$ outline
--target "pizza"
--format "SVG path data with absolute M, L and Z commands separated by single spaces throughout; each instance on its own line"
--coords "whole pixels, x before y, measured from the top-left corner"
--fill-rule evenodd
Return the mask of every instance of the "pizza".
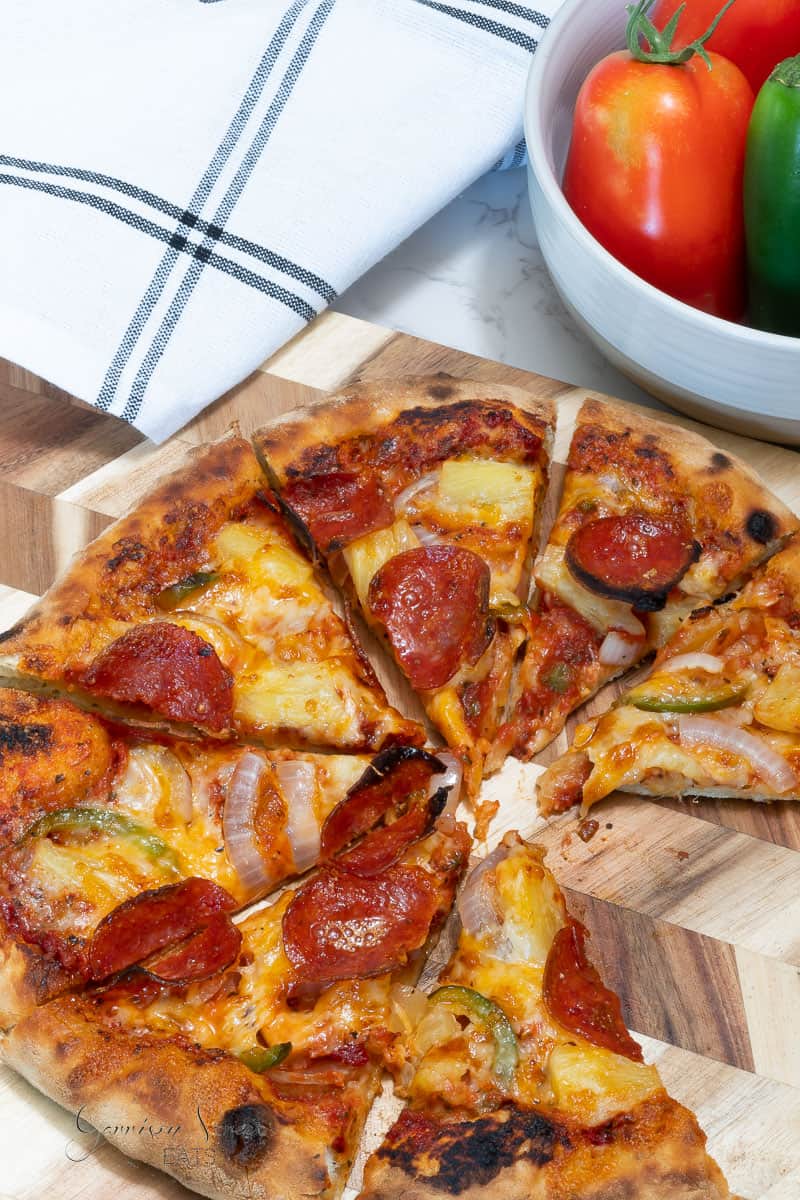
M 66 699 L 49 699 L 9 689 L 0 693 L 0 916 L 0 1024 L 6 1027 L 36 1004 L 93 979 L 92 954 L 98 927 L 114 929 L 113 915 L 130 910 L 139 925 L 148 919 L 137 898 L 157 892 L 183 897 L 190 926 L 208 890 L 209 902 L 223 904 L 212 924 L 224 948 L 229 913 L 272 892 L 283 882 L 330 858 L 389 817 L 395 823 L 375 833 L 385 855 L 403 847 L 403 839 L 422 836 L 457 779 L 453 766 L 414 746 L 391 746 L 374 756 L 313 753 L 207 741 L 192 742 L 125 729 L 79 709 Z
M 539 781 L 539 802 L 544 813 L 559 812 L 579 802 L 583 812 L 616 789 L 654 796 L 704 796 L 758 800 L 783 800 L 800 798 L 800 536 L 796 535 L 756 573 L 740 593 L 722 604 L 703 606 L 693 611 L 659 652 L 649 677 L 626 692 L 612 710 L 576 729 L 572 748 L 548 768 Z
M 86 548 L 25 618 L 0 638 L 0 1053 L 6 1062 L 121 1148 L 208 1196 L 340 1197 L 376 1093 L 390 1076 L 408 1106 L 365 1172 L 365 1196 L 489 1193 L 585 1200 L 721 1200 L 729 1194 L 693 1116 L 667 1095 L 585 954 L 585 939 L 536 848 L 511 835 L 473 873 L 458 903 L 463 926 L 457 951 L 431 998 L 415 985 L 453 905 L 473 847 L 458 802 L 470 799 L 482 837 L 495 809 L 480 800 L 480 779 L 510 751 L 526 758 L 608 677 L 662 646 L 649 681 L 582 734 L 580 743 L 542 778 L 542 806 L 550 812 L 625 784 L 673 793 L 722 787 L 720 794 L 789 795 L 800 768 L 796 691 L 800 679 L 797 521 L 743 465 L 696 438 L 590 400 L 577 422 L 558 520 L 534 571 L 537 599 L 529 596 L 555 422 L 552 404 L 522 390 L 436 376 L 357 385 L 305 412 L 203 448 Z M 136 1133 L 143 1116 L 185 1134 L 168 1148 Z M 403 713 L 389 703 L 375 667 L 403 699 Z M 417 695 L 428 724 L 408 716 Z M 634 758 L 625 781 L 609 769 Z
M 447 744 L 463 756 L 467 793 L 477 796 L 484 758 L 506 703 L 514 658 L 526 635 L 529 576 L 546 484 L 554 424 L 553 405 L 520 389 L 441 377 L 352 386 L 335 398 L 274 423 L 254 436 L 282 499 L 369 625 L 384 638 L 405 678 L 420 696 L 430 719 Z
M 458 900 L 463 928 L 454 954 L 433 991 L 425 998 L 397 1080 L 407 1105 L 365 1167 L 362 1200 L 437 1200 L 450 1195 L 472 1200 L 498 1196 L 512 1200 L 618 1200 L 725 1200 L 731 1196 L 719 1166 L 706 1154 L 705 1137 L 693 1115 L 668 1095 L 655 1067 L 644 1063 L 641 1048 L 625 1027 L 618 998 L 606 988 L 586 952 L 587 930 L 568 913 L 562 893 L 543 862 L 544 851 L 512 833 L 470 875 Z
M 495 770 L 509 752 L 526 760 L 540 751 L 561 731 L 567 715 L 608 682 L 663 645 L 690 612 L 740 587 L 757 563 L 770 556 L 798 525 L 797 519 L 738 458 L 721 452 L 699 435 L 594 399 L 585 400 L 572 435 L 558 515 L 534 570 L 538 600 L 508 719 L 498 731 L 489 764 Z
M 187 465 L 148 493 L 130 514 L 113 524 L 78 556 L 40 602 L 0 643 L 0 681 L 28 688 L 59 688 L 111 715 L 185 733 L 253 739 L 265 745 L 370 750 L 395 742 L 421 743 L 423 731 L 391 708 L 371 669 L 297 543 L 265 481 L 253 449 L 243 438 L 229 438 L 200 450 Z
M 3 1058 L 44 1093 L 77 1112 L 127 1154 L 154 1164 L 206 1196 L 336 1196 L 344 1187 L 367 1114 L 381 1082 L 382 1065 L 398 1035 L 392 993 L 414 981 L 425 950 L 446 916 L 468 857 L 470 840 L 465 828 L 445 812 L 424 838 L 388 855 L 383 830 L 370 836 L 267 906 L 235 922 L 208 880 L 189 881 L 195 894 L 187 898 L 186 883 L 147 892 L 111 913 L 95 932 L 89 960 L 96 966 L 90 987 L 51 999 L 17 1022 L 4 1040 Z M 136 1136 L 144 1113 L 151 1124 L 184 1130 L 184 1137 L 164 1150 L 160 1142 Z M 202 912 L 206 924 L 187 937 L 192 917 Z M 204 934 L 216 922 L 215 936 Z

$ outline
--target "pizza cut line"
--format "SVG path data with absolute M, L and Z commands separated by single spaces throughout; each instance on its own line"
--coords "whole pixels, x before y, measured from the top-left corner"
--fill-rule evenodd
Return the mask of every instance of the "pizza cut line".
M 527 758 L 603 680 L 704 619 L 737 620 L 751 652 L 759 613 L 763 679 L 745 695 L 734 675 L 735 639 L 698 650 L 670 692 L 731 690 L 727 724 L 744 738 L 748 718 L 785 740 L 792 731 L 775 724 L 792 687 L 781 657 L 792 642 L 792 543 L 726 607 L 710 603 L 742 582 L 798 525 L 744 465 L 669 427 L 590 400 L 578 420 L 558 521 L 534 564 L 555 420 L 553 405 L 518 389 L 435 377 L 356 386 L 300 415 L 291 414 L 254 435 L 210 445 L 87 548 L 0 646 L 0 1053 L 40 1089 L 101 1127 L 122 1131 L 142 1108 L 188 1125 L 199 1107 L 212 1143 L 206 1156 L 156 1163 L 206 1196 L 339 1197 L 380 1081 L 390 1074 L 409 1106 L 365 1174 L 365 1196 L 466 1194 L 610 1200 L 623 1190 L 635 1200 L 723 1200 L 729 1193 L 693 1116 L 669 1098 L 622 1023 L 618 1001 L 604 988 L 539 852 L 513 835 L 475 871 L 459 902 L 465 932 L 438 991 L 428 999 L 413 986 L 455 899 L 472 844 L 455 811 L 463 790 L 484 833 L 494 810 L 480 804 L 480 778 L 509 752 Z M 382 637 L 448 750 L 427 746 L 426 730 L 390 706 L 347 610 L 350 605 Z M 553 767 L 551 811 L 579 800 L 588 772 L 570 752 L 566 774 Z M 148 1158 L 143 1144 L 118 1131 L 110 1136 L 131 1157 Z M 346 620 L 338 616 L 318 560 L 344 595 Z M 466 1138 L 473 1169 L 464 1175 L 457 1145 Z

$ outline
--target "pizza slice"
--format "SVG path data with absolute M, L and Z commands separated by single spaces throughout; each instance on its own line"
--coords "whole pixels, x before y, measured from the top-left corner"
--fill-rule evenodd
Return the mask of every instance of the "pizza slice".
M 0 1024 L 7 1025 L 33 1006 L 68 988 L 94 981 L 93 947 L 98 928 L 122 909 L 138 914 L 141 895 L 188 895 L 186 937 L 218 937 L 220 954 L 232 947 L 229 913 L 273 891 L 286 880 L 339 853 L 373 827 L 389 843 L 425 829 L 448 796 L 451 806 L 457 801 L 455 762 L 447 763 L 414 746 L 392 746 L 374 756 L 323 754 L 147 736 L 114 726 L 64 700 L 38 697 L 7 689 L 0 694 Z
M 277 421 L 254 436 L 285 502 L 327 562 L 334 579 L 389 646 L 400 669 L 421 697 L 428 715 L 447 743 L 464 757 L 468 793 L 474 796 L 480 783 L 483 756 L 505 705 L 514 657 L 525 635 L 529 573 L 547 475 L 554 420 L 553 403 L 516 388 L 438 376 L 359 384 L 328 401 Z
M 75 558 L 65 573 L 22 621 L 0 638 L 0 681 L 15 686 L 64 691 L 110 715 L 187 734 L 198 731 L 213 737 L 238 736 L 265 744 L 361 751 L 396 742 L 422 742 L 422 730 L 390 707 L 367 661 L 338 616 L 269 491 L 250 444 L 233 437 L 197 451 L 189 465 L 166 479 Z
M 526 760 L 540 751 L 560 732 L 569 713 L 601 687 L 665 643 L 689 612 L 739 587 L 758 563 L 770 555 L 798 525 L 798 519 L 770 492 L 745 463 L 719 451 L 702 437 L 620 407 L 588 398 L 579 413 L 571 443 L 559 512 L 545 548 L 534 568 L 539 603 L 516 686 L 513 711 L 497 737 L 490 764 L 498 767 L 508 752 Z
M 374 831 L 335 862 L 238 923 L 228 922 L 223 958 L 219 938 L 182 942 L 188 921 L 186 892 L 154 892 L 110 915 L 94 935 L 95 984 L 83 993 L 59 997 L 19 1021 L 0 1041 L 1 1058 L 54 1100 L 73 1110 L 131 1157 L 149 1162 L 206 1196 L 339 1197 L 345 1184 L 368 1110 L 379 1088 L 383 1062 L 392 1055 L 400 1026 L 392 997 L 416 978 L 424 953 L 448 913 L 470 849 L 467 830 L 444 813 L 422 839 Z M 162 1139 L 139 1136 L 143 1124 L 173 1133 Z
M 408 1061 L 398 1081 L 408 1105 L 365 1167 L 362 1200 L 439 1200 L 446 1195 L 472 1200 L 498 1196 L 512 1200 L 609 1200 L 628 1196 L 640 1200 L 726 1200 L 730 1194 L 720 1169 L 706 1153 L 705 1138 L 694 1116 L 667 1094 L 656 1068 L 644 1063 L 641 1048 L 625 1028 L 618 998 L 608 990 L 585 954 L 586 931 L 568 912 L 559 887 L 543 863 L 543 850 L 512 834 L 470 874 L 458 903 L 463 927 L 456 949 L 408 1043 Z
M 759 569 L 739 595 L 721 604 L 697 608 L 659 652 L 650 675 L 621 698 L 617 705 L 598 719 L 576 729 L 572 748 L 549 767 L 539 781 L 539 804 L 549 814 L 580 802 L 583 812 L 616 789 L 654 796 L 696 795 L 757 800 L 800 799 L 800 535 L 795 535 L 780 552 Z

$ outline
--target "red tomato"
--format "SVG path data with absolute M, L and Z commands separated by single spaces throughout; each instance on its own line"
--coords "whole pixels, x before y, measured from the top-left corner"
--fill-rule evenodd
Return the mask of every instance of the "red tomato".
M 732 60 L 747 76 L 755 92 L 759 90 L 773 68 L 784 59 L 800 52 L 800 0 L 737 0 L 723 17 L 717 29 L 707 43 L 707 47 Z M 702 35 L 709 26 L 721 7 L 721 0 L 688 0 L 678 24 L 674 44 L 676 48 L 682 47 Z M 658 0 L 652 18 L 655 26 L 662 29 L 684 0 Z
M 737 67 L 719 55 L 711 54 L 711 69 L 696 56 L 682 66 L 638 62 L 626 50 L 606 56 L 589 74 L 578 95 L 564 182 L 564 194 L 581 221 L 612 255 L 649 283 L 690 305 L 734 321 L 744 314 L 744 242 L 742 184 L 747 128 L 754 99 L 752 89 Z

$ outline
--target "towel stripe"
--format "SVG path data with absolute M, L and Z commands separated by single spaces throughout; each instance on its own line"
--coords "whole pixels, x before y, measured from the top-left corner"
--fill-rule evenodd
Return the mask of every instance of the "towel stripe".
M 531 9 L 509 0 L 475 0 L 475 2 L 485 7 L 490 7 L 527 20 L 544 30 L 549 26 L 550 18 L 538 11 Z
M 532 37 L 515 28 L 501 24 L 474 11 L 459 9 L 447 4 L 437 2 L 437 0 L 415 0 L 421 5 L 475 27 L 482 31 L 491 33 L 531 53 L 538 47 L 538 41 Z
M 237 263 L 218 254 L 205 252 L 202 245 L 183 239 L 183 245 L 177 246 L 173 232 L 105 198 L 37 180 L 0 173 L 0 185 L 5 184 L 39 192 L 89 206 L 104 214 L 126 223 L 138 231 L 146 234 L 186 254 L 195 256 L 205 263 L 237 279 L 241 282 L 279 301 L 307 322 L 317 315 L 316 310 L 301 297 L 289 291 L 273 281 L 258 275 Z
M 0 153 L 0 164 L 38 173 L 46 173 L 58 177 L 75 179 L 117 191 L 172 217 L 198 233 L 205 234 L 211 227 L 211 223 L 156 194 L 120 179 L 90 170 L 27 160 Z M 337 298 L 337 291 L 320 276 L 267 247 L 224 230 L 217 240 L 253 257 L 314 290 L 330 304 Z
M 296 22 L 309 0 L 293 0 L 277 28 L 273 33 L 248 87 L 215 153 L 199 181 L 188 207 L 193 212 L 199 212 L 206 201 L 222 170 L 229 159 L 256 105 L 261 97 L 280 54 Z M 177 251 L 171 246 L 161 260 L 132 318 L 108 369 L 104 382 L 95 403 L 101 411 L 107 411 L 112 405 L 120 378 L 179 258 Z M 180 222 L 175 234 L 183 236 L 188 231 Z
M 321 29 L 334 7 L 335 0 L 322 0 L 293 55 L 275 96 L 272 101 L 247 152 L 214 215 L 214 224 L 221 229 L 236 204 L 294 89 L 315 44 Z M 123 419 L 133 422 L 139 414 L 147 387 L 202 272 L 203 264 L 202 258 L 197 257 L 190 265 L 178 290 L 174 296 L 134 380 L 129 396 L 122 413 Z

